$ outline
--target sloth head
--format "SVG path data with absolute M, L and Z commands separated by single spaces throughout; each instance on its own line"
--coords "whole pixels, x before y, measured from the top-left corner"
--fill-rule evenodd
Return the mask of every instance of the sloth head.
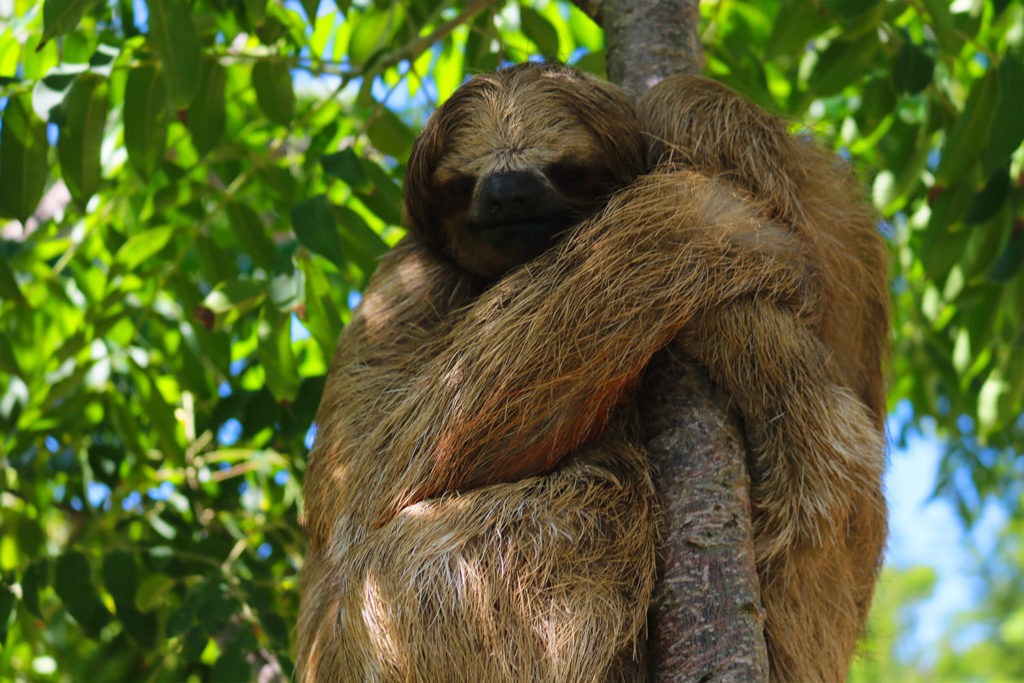
M 626 95 L 619 88 L 558 63 L 525 63 L 491 74 L 474 76 L 433 114 L 413 147 L 406 177 L 405 210 L 407 226 L 434 250 L 445 255 L 470 272 L 491 281 L 549 248 L 569 229 L 602 207 L 614 191 L 627 185 L 641 172 L 645 148 L 633 109 Z

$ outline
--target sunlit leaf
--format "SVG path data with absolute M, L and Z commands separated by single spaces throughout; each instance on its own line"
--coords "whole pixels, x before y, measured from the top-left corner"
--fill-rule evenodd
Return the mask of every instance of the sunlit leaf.
M 171 577 L 158 573 L 151 573 L 140 582 L 135 592 L 134 601 L 137 608 L 141 611 L 146 612 L 159 606 L 162 602 L 164 597 L 173 587 L 175 583 Z
M 172 225 L 159 227 L 144 231 L 131 237 L 118 251 L 115 257 L 116 261 L 123 264 L 129 270 L 133 270 L 162 250 L 174 235 L 176 227 Z
M 97 0 L 46 0 L 43 4 L 43 30 L 41 42 L 45 42 L 53 38 L 67 33 L 75 29 L 84 14 L 96 4 Z
M 203 305 L 215 313 L 223 313 L 233 309 L 248 310 L 255 306 L 265 295 L 265 289 L 261 282 L 246 278 L 242 278 L 221 283 L 203 299 Z
M 382 10 L 371 7 L 357 15 L 353 14 L 349 19 L 353 26 L 348 46 L 350 59 L 357 64 L 366 64 L 371 56 L 387 44 L 389 39 L 395 32 L 404 15 L 400 5 L 394 4 L 387 10 Z

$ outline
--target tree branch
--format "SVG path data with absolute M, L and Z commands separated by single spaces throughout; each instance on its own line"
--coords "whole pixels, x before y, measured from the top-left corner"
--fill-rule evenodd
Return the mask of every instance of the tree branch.
M 662 552 L 658 562 L 658 582 L 649 612 L 648 675 L 652 681 L 701 680 L 768 680 L 768 664 L 763 632 L 764 618 L 754 557 L 746 457 L 738 421 L 729 411 L 726 400 L 712 390 L 704 372 L 679 358 L 685 351 L 674 347 L 657 356 L 646 372 L 637 403 L 646 435 L 646 448 L 656 472 L 655 483 L 663 503 Z M 576 5 L 605 28 L 607 70 L 610 78 L 635 96 L 669 75 L 701 72 L 705 56 L 697 32 L 699 0 L 578 0 Z
M 700 73 L 704 66 L 704 53 L 697 31 L 699 13 L 698 0 L 601 0 L 598 14 L 602 17 L 606 40 L 606 62 L 609 79 L 623 87 L 633 95 L 637 95 L 667 76 L 679 73 Z

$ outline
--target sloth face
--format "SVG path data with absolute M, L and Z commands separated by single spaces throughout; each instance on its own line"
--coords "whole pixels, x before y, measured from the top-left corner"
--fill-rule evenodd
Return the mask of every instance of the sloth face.
M 643 157 L 642 142 L 633 112 L 624 94 L 613 86 L 559 64 L 525 64 L 490 75 L 475 77 L 462 87 L 432 117 L 412 150 L 406 184 L 406 214 L 410 229 L 418 233 L 431 247 L 455 261 L 461 268 L 491 281 L 551 247 L 571 228 L 601 208 L 614 191 L 630 183 L 640 171 Z

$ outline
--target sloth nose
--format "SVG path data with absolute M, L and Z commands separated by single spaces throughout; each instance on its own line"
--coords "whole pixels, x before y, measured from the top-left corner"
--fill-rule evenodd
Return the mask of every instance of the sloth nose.
M 546 193 L 546 187 L 536 174 L 522 171 L 513 171 L 493 174 L 485 178 L 480 189 L 479 201 L 482 217 L 487 223 L 512 223 L 524 221 L 535 217 L 539 203 Z

